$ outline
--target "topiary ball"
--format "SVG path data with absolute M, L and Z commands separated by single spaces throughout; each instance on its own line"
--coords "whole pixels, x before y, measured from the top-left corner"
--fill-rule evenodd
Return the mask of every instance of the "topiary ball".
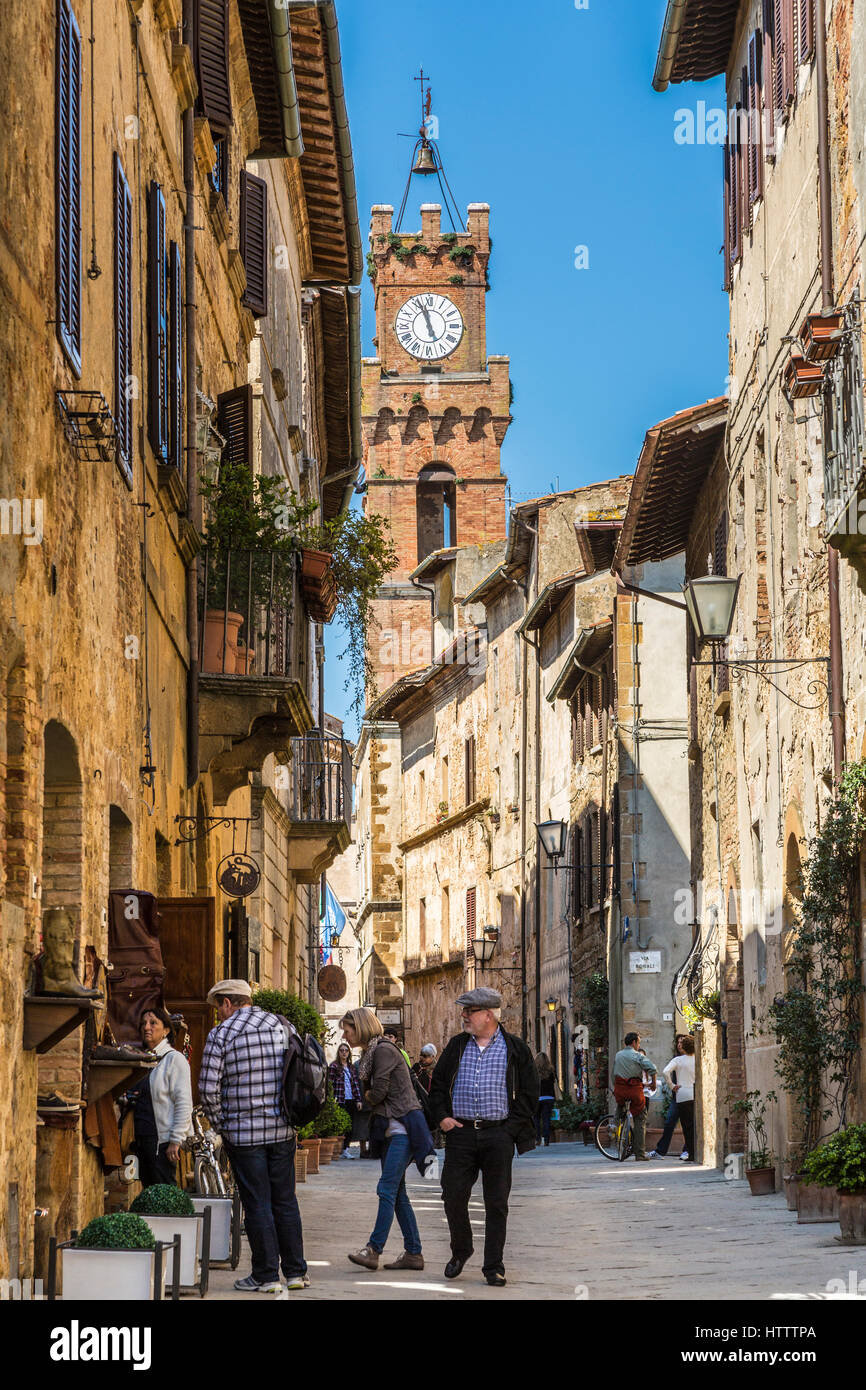
M 127 1212 L 121 1212 L 93 1218 L 77 1237 L 76 1248 L 113 1250 L 153 1250 L 155 1246 L 155 1238 L 150 1228 L 141 1217 Z
M 141 1191 L 131 1205 L 130 1210 L 143 1216 L 195 1216 L 195 1209 L 193 1203 L 185 1191 L 171 1184 L 155 1184 Z

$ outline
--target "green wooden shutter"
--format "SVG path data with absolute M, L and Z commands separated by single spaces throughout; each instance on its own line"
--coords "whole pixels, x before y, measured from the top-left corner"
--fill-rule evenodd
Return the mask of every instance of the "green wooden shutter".
M 128 483 L 132 484 L 133 430 L 132 326 L 132 199 L 119 156 L 115 151 L 114 158 L 115 323 L 115 417 L 118 440 L 118 461 Z
M 58 0 L 57 23 L 56 81 L 56 263 L 57 329 L 59 340 L 77 376 L 81 367 L 81 89 L 82 67 L 81 37 L 75 15 L 67 0 Z
M 171 241 L 169 256 L 169 463 L 183 475 L 183 445 L 184 425 L 183 402 L 183 313 L 181 256 L 178 243 Z
M 148 434 L 155 455 L 160 463 L 167 464 L 169 455 L 168 342 L 167 287 L 165 233 L 165 204 L 160 185 L 154 181 L 150 184 L 148 196 Z

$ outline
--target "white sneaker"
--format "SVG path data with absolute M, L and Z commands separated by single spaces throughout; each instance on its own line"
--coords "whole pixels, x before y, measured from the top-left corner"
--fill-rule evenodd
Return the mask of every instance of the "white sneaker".
M 653 1150 L 646 1155 L 650 1159 L 654 1159 L 659 1157 L 657 1151 Z
M 285 1292 L 286 1286 L 279 1280 L 259 1284 L 255 1292 L 274 1295 L 279 1295 Z
M 689 1154 L 687 1151 L 683 1151 L 680 1155 L 680 1161 L 689 1161 Z
M 340 1156 L 343 1159 L 355 1160 L 357 1157 L 357 1155 L 353 1153 L 347 1148 L 343 1150 Z

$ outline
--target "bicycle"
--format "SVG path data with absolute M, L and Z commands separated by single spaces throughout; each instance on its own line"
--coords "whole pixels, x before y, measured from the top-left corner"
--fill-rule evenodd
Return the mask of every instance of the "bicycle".
M 603 1155 L 612 1161 L 623 1162 L 633 1154 L 633 1119 L 629 1110 L 620 1120 L 615 1112 L 604 1116 L 597 1122 L 595 1134 L 596 1146 Z
M 208 1124 L 204 1111 L 197 1106 L 192 1112 L 192 1132 L 185 1142 L 185 1148 L 194 1156 L 194 1180 L 196 1193 L 205 1196 L 226 1196 L 231 1194 L 233 1179 L 221 1138 Z

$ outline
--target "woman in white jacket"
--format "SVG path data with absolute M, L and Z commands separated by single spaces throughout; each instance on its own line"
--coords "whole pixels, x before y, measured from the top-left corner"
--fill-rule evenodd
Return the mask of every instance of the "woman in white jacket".
M 157 1055 L 158 1063 L 132 1092 L 135 1106 L 135 1137 L 141 1183 L 145 1187 L 158 1183 L 176 1184 L 176 1167 L 182 1143 L 190 1131 L 193 1105 L 189 1062 L 172 1046 L 174 1034 L 170 1016 L 164 1009 L 150 1009 L 143 1014 L 141 1024 L 142 1043 Z

